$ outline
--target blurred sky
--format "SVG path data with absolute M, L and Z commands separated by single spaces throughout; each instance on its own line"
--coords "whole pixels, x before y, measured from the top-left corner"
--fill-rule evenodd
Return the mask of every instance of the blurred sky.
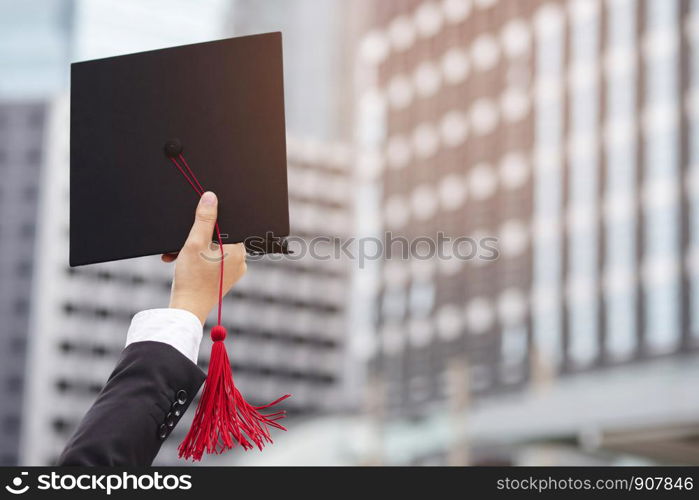
M 201 0 L 194 3 L 186 0 L 156 0 L 136 1 L 102 0 L 0 0 L 0 99 L 20 100 L 49 98 L 68 89 L 70 62 L 92 59 L 234 36 L 281 30 L 284 36 L 287 120 L 291 134 L 333 140 L 347 130 L 346 122 L 339 118 L 351 80 L 344 72 L 346 61 L 343 39 L 348 22 L 341 15 L 339 0 Z

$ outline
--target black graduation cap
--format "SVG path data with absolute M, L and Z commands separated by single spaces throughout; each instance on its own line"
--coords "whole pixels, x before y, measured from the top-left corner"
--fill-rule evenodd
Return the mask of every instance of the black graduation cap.
M 282 51 L 281 33 L 269 33 L 164 49 L 72 64 L 71 82 L 70 265 L 75 266 L 179 251 L 189 232 L 198 198 L 167 156 L 183 157 L 205 189 L 216 192 L 219 198 L 219 223 L 224 243 L 246 242 L 249 250 L 256 253 L 286 253 L 283 237 L 289 234 Z

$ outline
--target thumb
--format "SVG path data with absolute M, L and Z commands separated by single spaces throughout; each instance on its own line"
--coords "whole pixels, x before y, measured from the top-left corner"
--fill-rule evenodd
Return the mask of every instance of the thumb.
M 213 234 L 217 218 L 217 212 L 218 200 L 216 196 L 213 192 L 207 192 L 202 195 L 196 210 L 195 220 L 188 237 L 187 243 L 200 247 L 206 247 L 212 242 Z

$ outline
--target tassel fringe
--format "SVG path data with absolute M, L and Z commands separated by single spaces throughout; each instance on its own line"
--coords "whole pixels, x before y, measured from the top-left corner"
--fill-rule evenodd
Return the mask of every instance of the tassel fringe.
M 273 443 L 270 433 L 270 428 L 287 430 L 277 421 L 285 417 L 285 411 L 268 414 L 262 414 L 261 410 L 269 409 L 291 396 L 286 395 L 267 405 L 256 407 L 249 404 L 235 386 L 228 355 L 223 340 L 226 336 L 224 327 L 216 326 L 212 331 L 213 347 L 206 382 L 189 432 L 179 447 L 179 457 L 196 461 L 201 460 L 204 452 L 211 454 L 220 454 L 240 444 L 246 451 L 256 447 L 261 451 L 266 444 Z

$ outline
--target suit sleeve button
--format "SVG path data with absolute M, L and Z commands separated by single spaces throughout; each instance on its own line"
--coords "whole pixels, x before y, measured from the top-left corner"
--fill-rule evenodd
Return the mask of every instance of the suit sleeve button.
M 176 403 L 172 405 L 171 410 L 171 414 L 178 418 L 182 416 L 182 411 L 179 407 L 179 405 L 180 404 Z
M 166 423 L 168 428 L 173 429 L 176 423 L 176 417 L 172 414 L 174 413 L 168 413 L 165 422 Z
M 165 424 L 161 424 L 158 430 L 158 437 L 162 440 L 163 440 L 168 436 L 169 432 L 168 428 Z
M 188 395 L 186 391 L 184 390 L 179 390 L 177 393 L 176 397 L 177 401 L 180 405 L 182 405 L 186 404 Z

